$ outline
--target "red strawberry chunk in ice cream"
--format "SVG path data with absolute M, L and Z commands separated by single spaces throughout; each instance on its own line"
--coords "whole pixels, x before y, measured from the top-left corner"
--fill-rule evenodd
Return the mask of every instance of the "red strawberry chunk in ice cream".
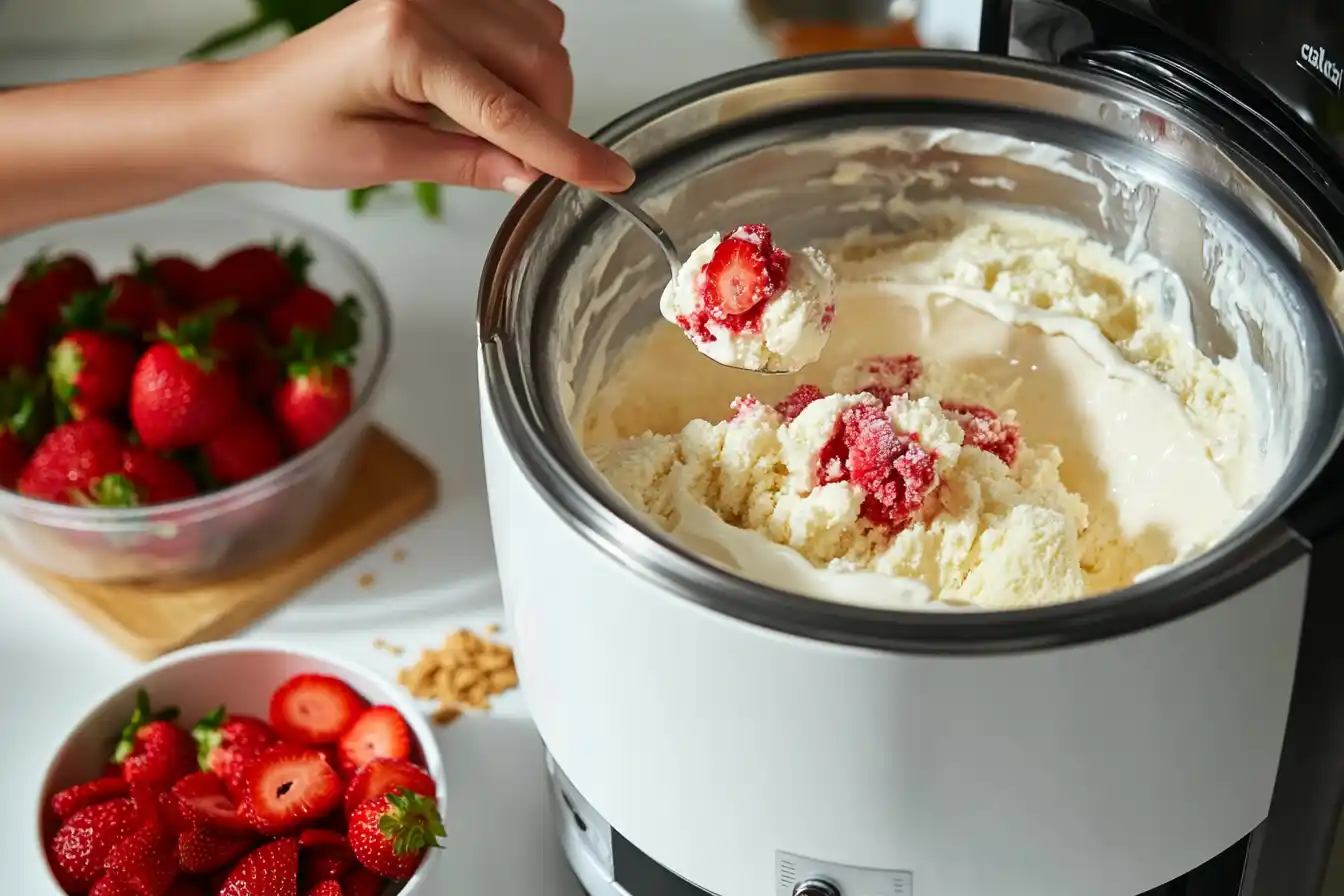
M 791 259 L 787 252 L 775 247 L 769 229 L 762 224 L 742 226 L 722 240 L 700 272 L 700 300 L 694 313 L 678 316 L 677 322 L 693 340 L 700 343 L 713 342 L 715 337 L 709 326 L 711 322 L 720 328 L 735 333 L 759 331 L 766 304 L 786 286 Z
M 823 393 L 816 385 L 804 384 L 798 387 L 783 400 L 776 405 L 775 409 L 789 421 L 796 419 L 804 410 L 814 402 L 823 398 Z
M 861 514 L 873 524 L 901 528 L 919 510 L 937 482 L 933 456 L 922 448 L 913 436 L 896 433 L 884 409 L 863 403 L 847 408 L 840 417 L 840 434 L 848 453 L 846 464 L 850 482 L 866 492 Z
M 1016 423 L 1004 420 L 989 408 L 979 405 L 944 400 L 941 404 L 944 411 L 957 421 L 964 431 L 964 443 L 997 456 L 1006 465 L 1011 467 L 1017 458 L 1021 445 L 1020 427 Z

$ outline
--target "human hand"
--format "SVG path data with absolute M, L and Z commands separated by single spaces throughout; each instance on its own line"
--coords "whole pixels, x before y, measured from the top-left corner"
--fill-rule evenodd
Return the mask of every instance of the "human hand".
M 243 154 L 240 165 L 255 177 L 312 188 L 355 188 L 396 181 L 427 181 L 519 192 L 541 172 L 593 189 L 623 190 L 635 175 L 624 159 L 568 129 L 574 80 L 562 42 L 564 15 L 551 0 L 358 0 L 335 16 L 271 49 L 237 61 L 218 64 L 229 118 L 238 123 L 236 152 Z

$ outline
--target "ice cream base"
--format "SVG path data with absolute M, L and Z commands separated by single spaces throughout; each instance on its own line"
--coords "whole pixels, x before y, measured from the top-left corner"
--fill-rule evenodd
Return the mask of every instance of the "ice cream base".
M 1014 412 L 1023 442 L 1038 451 L 1058 450 L 1060 481 L 1086 505 L 1086 525 L 1078 535 L 1080 587 L 1075 593 L 1037 594 L 1028 601 L 964 598 L 918 562 L 882 572 L 832 563 L 821 566 L 757 530 L 735 526 L 685 492 L 668 496 L 675 510 L 656 523 L 690 548 L 750 579 L 823 599 L 907 609 L 1001 608 L 1055 603 L 1124 587 L 1146 573 L 1196 554 L 1230 531 L 1272 482 L 1272 471 L 1249 454 L 1251 403 L 1236 369 L 1216 364 L 1182 341 L 1177 327 L 1159 317 L 1134 284 L 1136 271 L 1064 225 L 1015 216 L 969 222 L 953 235 L 855 246 L 832 256 L 838 275 L 836 322 L 822 357 L 796 376 L 766 378 L 705 363 L 675 326 L 659 324 L 623 352 L 583 413 L 581 441 L 595 458 L 611 451 L 614 443 L 651 434 L 678 434 L 691 420 L 722 421 L 732 414 L 732 400 L 747 393 L 775 403 L 804 381 L 826 388 L 859 357 L 916 354 L 947 372 L 943 397 L 984 403 L 999 413 Z M 957 395 L 957 378 L 988 384 L 987 395 Z

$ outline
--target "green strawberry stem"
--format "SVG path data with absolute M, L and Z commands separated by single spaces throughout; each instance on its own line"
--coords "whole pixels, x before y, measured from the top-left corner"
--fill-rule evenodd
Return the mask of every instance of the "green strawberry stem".
M 394 855 L 419 854 L 430 848 L 441 847 L 438 838 L 446 836 L 446 831 L 434 800 L 405 788 L 399 788 L 386 796 L 389 806 L 379 820 L 380 833 L 392 840 Z
M 135 484 L 124 474 L 110 474 L 99 478 L 92 486 L 90 490 L 95 505 L 103 507 L 130 508 L 138 506 L 141 502 L 141 496 Z
M 296 238 L 287 248 L 281 240 L 277 239 L 272 245 L 273 251 L 283 259 L 295 281 L 301 284 L 307 284 L 309 271 L 314 261 L 314 257 L 304 241 Z
M 35 377 L 17 371 L 7 379 L 0 381 L 0 428 L 13 433 L 29 445 L 35 445 L 45 432 L 47 420 L 43 400 L 46 395 L 48 383 L 45 377 Z
M 220 705 L 217 709 L 206 715 L 192 728 L 191 733 L 198 746 L 198 764 L 202 771 L 210 771 L 209 759 L 210 755 L 222 742 L 222 735 L 219 729 L 227 717 L 226 706 Z
M 203 370 L 210 371 L 221 354 L 210 345 L 216 321 L 233 314 L 236 309 L 236 302 L 223 301 L 179 320 L 175 328 L 162 321 L 158 325 L 156 338 L 175 347 L 183 359 L 193 361 Z
M 134 751 L 137 734 L 142 727 L 154 721 L 174 721 L 180 712 L 176 707 L 170 707 L 152 713 L 148 694 L 143 688 L 137 691 L 135 707 L 127 724 L 122 730 L 114 751 L 112 761 L 118 764 L 123 763 Z

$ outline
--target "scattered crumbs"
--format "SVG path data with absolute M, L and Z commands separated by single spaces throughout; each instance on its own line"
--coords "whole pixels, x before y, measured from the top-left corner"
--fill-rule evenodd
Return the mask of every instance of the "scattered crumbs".
M 374 584 L 375 580 L 374 574 L 366 572 L 359 576 L 358 583 L 361 588 L 369 588 Z
M 404 647 L 387 642 L 384 638 L 379 637 L 374 640 L 373 645 L 375 648 L 386 652 L 394 656 L 401 656 L 404 652 Z
M 392 561 L 395 563 L 402 563 L 406 558 L 406 554 L 405 550 L 401 548 L 396 548 L 392 554 Z
M 501 628 L 498 624 L 489 624 L 486 629 L 487 633 L 494 634 L 500 632 Z
M 455 720 L 467 709 L 486 710 L 490 708 L 491 698 L 517 687 L 518 683 L 512 648 L 483 638 L 468 630 L 462 629 L 448 635 L 441 647 L 422 650 L 419 660 L 415 664 L 400 671 L 397 681 L 417 698 L 436 701 L 439 706 L 431 717 L 436 724 L 446 725 Z

